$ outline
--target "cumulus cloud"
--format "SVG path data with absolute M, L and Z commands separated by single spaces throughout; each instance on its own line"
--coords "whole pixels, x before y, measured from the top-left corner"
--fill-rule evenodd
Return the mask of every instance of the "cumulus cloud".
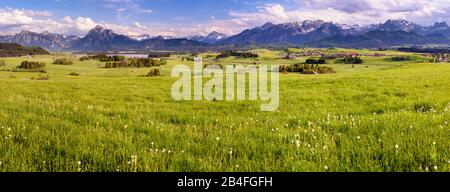
M 154 23 L 136 22 L 131 14 L 152 14 L 152 10 L 141 7 L 138 0 L 102 0 L 108 4 L 104 6 L 116 12 L 119 23 L 107 23 L 100 21 L 96 21 L 88 17 L 75 17 L 53 18 L 51 12 L 8 8 L 0 9 L 0 31 L 7 33 L 16 32 L 21 29 L 29 30 L 38 32 L 46 30 L 54 32 L 72 34 L 83 35 L 98 24 L 123 34 L 134 35 L 144 34 L 172 36 L 179 37 L 197 34 L 205 35 L 212 31 L 218 31 L 230 35 L 238 33 L 245 29 L 257 26 L 267 22 L 280 23 L 320 19 L 326 21 L 331 21 L 344 24 L 368 24 L 381 23 L 389 19 L 404 19 L 424 25 L 431 25 L 435 22 L 440 21 L 450 22 L 450 0 L 380 0 L 376 1 L 370 0 L 290 0 L 288 4 L 269 3 L 256 6 L 254 10 L 245 12 L 230 10 L 228 13 L 229 19 L 219 19 L 215 17 L 211 17 L 200 23 L 193 25 L 183 19 L 177 24 Z

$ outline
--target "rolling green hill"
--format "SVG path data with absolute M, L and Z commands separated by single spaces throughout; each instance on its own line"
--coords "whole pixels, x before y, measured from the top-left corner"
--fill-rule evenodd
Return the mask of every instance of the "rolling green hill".
M 49 55 L 50 53 L 42 48 L 40 47 L 25 47 L 15 43 L 0 43 L 0 57 L 16 57 L 30 55 Z

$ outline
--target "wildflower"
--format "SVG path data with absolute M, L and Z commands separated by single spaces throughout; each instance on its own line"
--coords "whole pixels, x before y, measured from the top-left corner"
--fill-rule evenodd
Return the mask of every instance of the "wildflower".
M 325 168 L 323 169 L 328 170 L 329 167 L 327 165 L 323 167 Z
M 78 161 L 77 164 L 80 165 L 83 163 L 80 161 Z
M 232 149 L 231 151 L 230 149 L 229 154 L 232 155 L 233 153 Z
M 398 149 L 399 147 L 398 143 L 397 145 L 396 143 L 395 148 Z
M 296 142 L 296 146 L 299 147 L 300 147 L 300 141 L 298 140 L 294 141 Z
M 425 167 L 425 171 L 428 171 L 430 169 L 427 167 Z
M 362 138 L 359 136 L 357 136 L 357 139 L 360 140 Z
M 439 168 L 436 166 L 433 167 L 435 171 L 436 170 Z
M 127 129 L 128 127 L 128 125 L 124 125 L 124 128 Z
M 236 168 L 239 168 L 241 166 L 237 165 L 236 164 Z
M 450 164 L 450 160 L 448 160 L 449 165 Z
M 433 145 L 436 145 L 436 142 L 433 142 Z
M 154 144 L 154 142 L 151 142 L 152 147 Z
M 218 137 L 216 137 L 216 140 L 219 141 L 221 139 Z
M 10 132 L 12 129 L 9 127 L 6 129 Z

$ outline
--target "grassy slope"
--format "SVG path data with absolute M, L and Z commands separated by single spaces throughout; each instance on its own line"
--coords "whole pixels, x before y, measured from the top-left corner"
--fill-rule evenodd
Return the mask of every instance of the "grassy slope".
M 272 113 L 259 112 L 259 102 L 220 102 L 190 101 L 176 102 L 171 99 L 170 90 L 175 79 L 166 76 L 153 78 L 138 77 L 147 73 L 150 69 L 102 69 L 96 61 L 79 62 L 72 66 L 52 66 L 45 56 L 35 59 L 49 62 L 47 68 L 50 81 L 32 81 L 29 77 L 38 77 L 37 73 L 22 73 L 0 72 L 0 171 L 328 171 L 425 171 L 425 166 L 433 171 L 436 165 L 439 171 L 450 171 L 450 128 L 448 124 L 450 104 L 450 64 L 415 64 L 386 62 L 381 58 L 372 58 L 365 64 L 353 68 L 349 65 L 331 64 L 339 73 L 316 76 L 291 74 L 281 75 L 281 104 L 278 112 Z M 261 63 L 276 64 L 276 52 L 267 51 L 262 54 Z M 413 105 L 427 103 L 433 106 L 433 110 L 425 114 L 416 112 Z M 12 68 L 18 65 L 22 58 L 8 58 L 6 68 Z M 168 70 L 180 61 L 171 60 L 166 68 Z M 81 77 L 67 76 L 72 72 L 79 72 Z M 241 62 L 230 58 L 229 62 Z M 296 61 L 277 61 L 291 63 Z

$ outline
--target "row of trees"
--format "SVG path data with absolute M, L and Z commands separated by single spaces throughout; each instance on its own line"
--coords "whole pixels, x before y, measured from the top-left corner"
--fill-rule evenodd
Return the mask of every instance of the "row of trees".
M 241 52 L 229 50 L 227 50 L 216 57 L 216 59 L 226 58 L 232 56 L 239 58 L 258 58 L 259 56 L 259 55 L 254 53 L 248 52 Z
M 162 59 L 142 58 L 129 58 L 129 59 L 122 61 L 107 62 L 105 65 L 105 68 L 135 68 L 152 67 L 164 65 L 168 64 L 167 63 L 167 61 Z
M 157 58 L 166 57 L 170 57 L 171 55 L 171 53 L 169 52 L 151 52 L 153 53 L 149 53 L 148 58 Z
M 280 66 L 280 70 L 278 70 L 282 73 L 292 72 L 304 74 L 318 74 L 335 73 L 335 71 L 333 69 L 333 68 L 325 66 L 319 66 L 318 64 L 314 65 L 310 64 L 295 64 L 291 65 L 284 65 Z
M 316 59 L 310 58 L 308 59 L 307 59 L 305 63 L 308 64 L 326 64 L 326 60 L 323 58 Z
M 85 56 L 84 56 L 79 59 L 80 61 L 91 60 L 97 60 L 103 62 L 114 62 L 127 60 L 125 56 L 116 56 L 118 55 L 112 56 L 108 56 L 105 54 L 99 54 L 101 55 Z
M 348 56 L 344 58 L 337 61 L 337 63 L 353 64 L 361 64 L 365 62 L 359 57 Z
M 65 58 L 61 58 L 59 59 L 55 59 L 53 63 L 53 64 L 58 65 L 72 65 L 74 64 L 73 60 L 72 60 Z
M 17 67 L 19 68 L 12 71 L 14 72 L 18 72 L 22 71 L 31 72 L 39 72 L 44 73 L 46 72 L 45 68 L 46 64 L 42 62 L 37 62 L 23 61 L 19 67 Z

